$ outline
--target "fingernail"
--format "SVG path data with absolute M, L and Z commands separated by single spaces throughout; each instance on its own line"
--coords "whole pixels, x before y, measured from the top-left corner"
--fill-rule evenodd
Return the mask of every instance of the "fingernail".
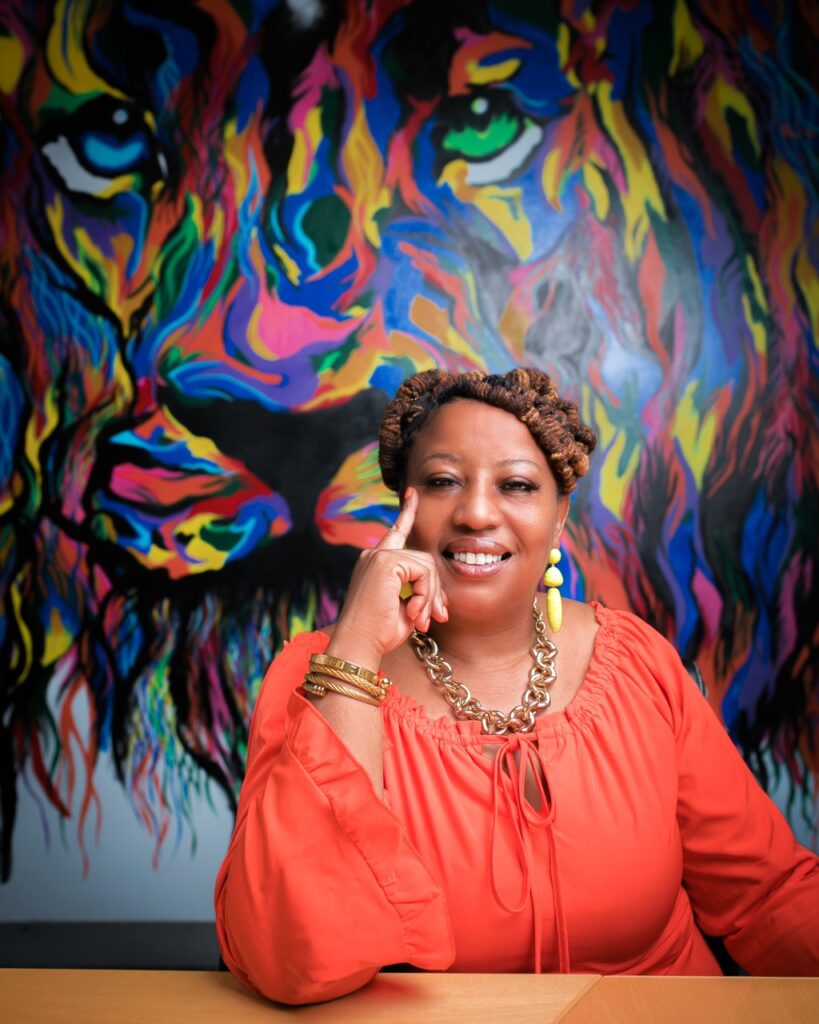
M 404 501 L 408 501 L 411 496 L 413 492 L 413 488 L 411 487 L 407 487 L 404 494 Z

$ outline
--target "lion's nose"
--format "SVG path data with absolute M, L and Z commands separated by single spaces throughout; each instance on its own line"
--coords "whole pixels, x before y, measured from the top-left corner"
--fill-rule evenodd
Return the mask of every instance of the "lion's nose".
M 285 499 L 290 512 L 292 527 L 296 531 L 313 523 L 319 496 L 347 457 L 376 440 L 380 418 L 389 396 L 379 389 L 368 389 L 358 392 L 346 401 L 305 413 L 274 412 L 250 400 L 196 402 L 169 387 L 158 391 L 158 400 L 191 434 L 209 439 L 226 455 L 242 463 L 256 477 Z

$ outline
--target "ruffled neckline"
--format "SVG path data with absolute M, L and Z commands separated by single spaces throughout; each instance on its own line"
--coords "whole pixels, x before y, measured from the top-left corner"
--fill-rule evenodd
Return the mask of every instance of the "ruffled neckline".
M 535 730 L 528 734 L 521 734 L 521 738 L 555 735 L 585 729 L 600 712 L 602 702 L 612 684 L 620 641 L 618 615 L 596 602 L 590 602 L 598 626 L 591 657 L 585 678 L 571 702 L 561 710 L 540 715 L 536 720 Z M 469 746 L 503 741 L 506 737 L 493 737 L 483 734 L 477 721 L 458 721 L 445 716 L 431 718 L 426 708 L 401 690 L 395 681 L 382 706 L 383 713 L 441 742 Z

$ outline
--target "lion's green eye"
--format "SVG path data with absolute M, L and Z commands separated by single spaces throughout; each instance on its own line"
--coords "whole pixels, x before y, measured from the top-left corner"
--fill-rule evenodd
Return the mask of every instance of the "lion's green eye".
M 524 122 L 520 116 L 504 111 L 488 118 L 489 104 L 485 96 L 473 99 L 469 110 L 474 116 L 474 123 L 469 123 L 459 128 L 452 128 L 445 134 L 442 145 L 444 149 L 467 159 L 484 160 L 489 158 L 511 145 L 520 133 Z
M 468 163 L 467 182 L 472 185 L 482 185 L 503 181 L 517 172 L 543 139 L 543 130 L 538 124 L 522 114 L 508 95 L 500 91 L 470 97 L 453 99 L 440 113 L 438 143 L 444 163 L 457 158 Z

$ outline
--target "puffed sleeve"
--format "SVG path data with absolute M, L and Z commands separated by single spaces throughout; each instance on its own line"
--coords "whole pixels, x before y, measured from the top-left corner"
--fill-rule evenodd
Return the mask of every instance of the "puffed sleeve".
M 671 644 L 631 615 L 633 630 L 643 633 L 649 650 L 645 655 L 664 694 L 677 742 L 679 782 L 677 816 L 683 844 L 683 878 L 700 928 L 708 934 L 721 937 L 734 961 L 754 975 L 819 975 L 819 857 L 796 842 L 786 820 L 749 771 L 721 722 L 691 680 Z
M 286 646 L 266 675 L 252 720 L 246 770 L 233 837 L 217 878 L 215 895 L 217 935 L 224 962 L 239 979 L 273 1000 L 294 1004 L 321 1001 L 349 993 L 367 983 L 383 965 L 406 962 L 425 969 L 445 969 L 454 959 L 454 943 L 444 897 L 405 835 L 403 827 L 373 789 L 369 777 L 321 715 L 295 688 L 302 681 L 311 654 L 327 646 L 325 634 L 304 634 Z

